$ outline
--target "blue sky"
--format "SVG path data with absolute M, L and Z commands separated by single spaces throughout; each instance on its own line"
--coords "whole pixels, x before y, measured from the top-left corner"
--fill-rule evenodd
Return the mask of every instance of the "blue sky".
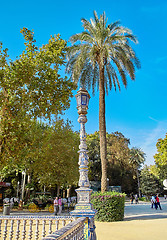
M 167 71 L 167 29 L 166 31 L 167 19 L 166 15 L 167 9 L 167 1 L 160 0 L 144 1 L 120 0 L 114 1 L 108 0 L 98 1 L 100 0 L 70 1 L 65 0 L 59 1 L 55 0 L 45 1 L 40 0 L 18 1 L 1 1 L 0 26 L 0 41 L 2 41 L 4 46 L 8 48 L 11 59 L 15 59 L 15 57 L 22 53 L 24 46 L 24 42 L 19 29 L 26 27 L 34 31 L 38 46 L 47 43 L 51 35 L 59 33 L 63 39 L 68 40 L 70 36 L 83 30 L 81 22 L 81 18 L 90 19 L 93 15 L 93 10 L 96 10 L 99 15 L 105 10 L 109 23 L 120 20 L 122 25 L 131 29 L 139 40 L 139 44 L 133 46 L 141 62 L 142 68 L 136 71 L 136 82 L 129 80 L 127 89 L 122 88 L 121 92 L 110 91 L 106 99 L 106 115 L 107 131 L 110 133 L 116 131 L 122 132 L 131 142 L 131 147 L 141 147 L 147 156 L 147 164 L 154 164 L 153 156 L 156 151 L 156 143 L 159 138 L 164 138 L 167 131 L 167 113 L 166 109 Z M 86 125 L 86 129 L 88 133 L 92 133 L 98 130 L 98 91 L 94 97 L 91 95 L 88 114 L 88 121 Z M 71 104 L 71 108 L 65 113 L 65 118 L 69 118 L 72 122 L 75 130 L 79 130 L 79 126 L 75 99 L 73 98 Z

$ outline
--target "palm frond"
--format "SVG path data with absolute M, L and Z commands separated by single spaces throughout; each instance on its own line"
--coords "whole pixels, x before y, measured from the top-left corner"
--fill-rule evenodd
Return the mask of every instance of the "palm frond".
M 98 16 L 96 11 L 94 9 L 93 13 L 95 22 L 96 22 L 97 25 L 99 22 Z
M 130 44 L 131 42 L 138 43 L 136 37 L 131 30 L 120 25 L 120 20 L 110 24 L 107 24 L 107 19 L 104 11 L 99 18 L 95 10 L 93 13 L 94 18 L 89 21 L 83 18 L 81 20 L 83 25 L 84 31 L 81 33 L 73 35 L 70 39 L 72 46 L 67 48 L 67 64 L 66 71 L 71 74 L 72 79 L 77 82 L 88 87 L 89 90 L 91 87 L 94 94 L 96 86 L 99 88 L 99 76 L 100 66 L 104 67 L 104 77 L 105 91 L 107 92 L 113 88 L 121 90 L 119 79 L 119 75 L 122 82 L 125 87 L 127 86 L 127 76 L 129 75 L 132 80 L 136 79 L 135 78 L 135 69 L 140 67 L 140 62 Z
M 125 88 L 127 87 L 127 80 L 126 75 L 123 69 L 123 67 L 121 63 L 120 59 L 114 58 L 112 59 L 115 64 L 117 67 L 119 73 L 122 81 Z M 119 81 L 117 79 L 117 85 Z
M 120 25 L 120 21 L 116 21 L 116 22 L 109 24 L 108 27 L 109 28 L 111 32 L 117 27 Z
M 89 32 L 92 36 L 96 35 L 96 29 L 94 29 L 91 23 L 85 19 L 84 18 L 82 19 L 81 20 L 83 24 L 84 30 Z

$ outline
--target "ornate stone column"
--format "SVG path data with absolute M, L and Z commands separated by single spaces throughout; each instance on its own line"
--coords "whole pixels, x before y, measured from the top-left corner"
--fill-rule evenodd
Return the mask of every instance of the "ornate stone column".
M 90 96 L 86 89 L 82 88 L 77 92 L 76 98 L 77 102 L 77 107 L 79 116 L 78 121 L 80 124 L 80 135 L 79 156 L 79 171 L 80 175 L 79 178 L 79 187 L 80 188 L 76 189 L 77 195 L 77 203 L 75 207 L 74 211 L 71 212 L 71 215 L 75 217 L 87 217 L 87 219 L 85 223 L 85 240 L 94 240 L 96 239 L 95 230 L 94 220 L 94 216 L 96 212 L 93 208 L 93 206 L 90 202 L 90 197 L 92 190 L 91 188 L 90 190 L 90 185 L 88 177 L 88 159 L 87 150 L 86 139 L 85 124 L 87 121 L 87 117 L 86 117 Z

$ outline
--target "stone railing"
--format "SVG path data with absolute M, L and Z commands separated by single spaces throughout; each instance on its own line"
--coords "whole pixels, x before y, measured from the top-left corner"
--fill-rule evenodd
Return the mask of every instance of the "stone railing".
M 73 217 L 69 216 L 39 216 L 0 216 L 0 239 L 3 240 L 40 240 L 43 238 L 64 227 L 75 220 Z
M 53 233 L 44 238 L 41 239 L 44 240 L 54 240 L 52 239 L 60 240 L 64 240 L 68 239 L 75 240 L 84 240 L 85 238 L 85 232 L 84 234 L 85 224 L 86 218 L 85 217 L 81 217 L 76 220 L 68 224 L 68 225 Z

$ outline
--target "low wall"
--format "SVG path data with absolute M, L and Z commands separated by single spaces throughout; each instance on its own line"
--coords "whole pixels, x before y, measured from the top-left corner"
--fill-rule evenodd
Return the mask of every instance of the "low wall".
M 66 226 L 55 232 L 42 239 L 43 240 L 54 240 L 52 239 L 61 240 L 68 239 L 83 240 L 85 239 L 84 232 L 85 226 L 85 222 L 86 218 L 85 217 L 81 217 L 76 220 L 70 223 Z
M 62 228 L 75 220 L 73 217 L 69 216 L 18 216 L 0 216 L 0 239 L 7 240 L 7 239 L 14 240 L 21 240 L 19 239 L 26 240 L 40 240 L 50 234 Z

